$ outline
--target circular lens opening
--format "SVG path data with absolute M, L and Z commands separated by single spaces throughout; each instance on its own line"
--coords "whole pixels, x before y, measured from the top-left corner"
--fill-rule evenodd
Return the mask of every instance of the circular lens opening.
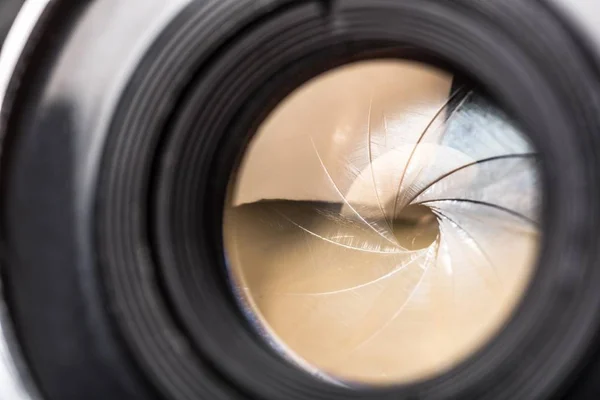
M 250 142 L 232 179 L 224 216 L 224 248 L 232 286 L 251 324 L 282 356 L 321 377 L 345 385 L 391 385 L 429 378 L 457 365 L 493 338 L 508 321 L 524 293 L 535 268 L 539 241 L 540 177 L 535 150 L 509 117 L 478 89 L 459 85 L 450 73 L 414 61 L 378 60 L 350 64 L 317 77 L 291 94 L 273 111 Z

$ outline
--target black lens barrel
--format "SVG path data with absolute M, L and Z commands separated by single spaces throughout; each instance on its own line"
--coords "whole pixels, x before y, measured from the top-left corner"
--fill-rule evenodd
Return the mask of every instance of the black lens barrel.
M 167 400 L 230 399 L 301 400 L 374 399 L 546 399 L 556 395 L 585 399 L 600 390 L 597 371 L 600 327 L 600 272 L 598 267 L 600 228 L 600 156 L 600 73 L 597 56 L 557 8 L 526 0 L 497 1 L 395 0 L 246 0 L 133 0 L 118 2 L 96 1 L 53 1 L 24 52 L 3 105 L 0 170 L 0 224 L 3 286 L 20 349 L 44 400 L 163 399 Z M 389 388 L 355 390 L 322 382 L 286 362 L 251 331 L 229 288 L 223 262 L 222 211 L 230 175 L 256 128 L 285 96 L 318 74 L 349 62 L 377 58 L 407 58 L 448 68 L 480 86 L 522 125 L 540 154 L 544 182 L 544 239 L 536 275 L 524 300 L 508 325 L 491 343 L 452 371 L 430 380 Z

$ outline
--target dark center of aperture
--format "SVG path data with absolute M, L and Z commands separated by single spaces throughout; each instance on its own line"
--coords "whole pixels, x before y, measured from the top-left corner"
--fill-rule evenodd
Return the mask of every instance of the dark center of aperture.
M 420 205 L 409 205 L 403 209 L 393 222 L 393 228 L 394 234 L 400 245 L 404 248 L 410 250 L 420 250 L 428 247 L 439 237 L 439 225 L 437 217 L 430 208 Z

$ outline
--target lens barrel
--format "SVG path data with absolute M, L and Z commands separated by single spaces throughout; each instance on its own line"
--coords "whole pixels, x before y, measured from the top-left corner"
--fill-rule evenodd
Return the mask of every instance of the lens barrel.
M 361 0 L 211 0 L 45 1 L 28 0 L 17 17 L 0 54 L 0 225 L 2 296 L 0 331 L 0 399 L 21 400 L 134 400 L 263 399 L 267 400 L 406 399 L 503 399 L 596 398 L 600 392 L 600 301 L 598 259 L 600 252 L 600 156 L 600 33 L 594 20 L 599 13 L 591 1 Z M 424 63 L 454 74 L 454 88 L 473 84 L 521 127 L 538 156 L 541 188 L 539 256 L 530 283 L 510 319 L 492 339 L 456 366 L 431 378 L 396 385 L 358 387 L 333 382 L 283 357 L 253 326 L 234 291 L 225 256 L 224 217 L 232 177 L 260 126 L 287 96 L 314 78 L 348 64 L 385 59 Z M 14 2 L 2 2 L 2 29 L 14 13 L 3 10 Z

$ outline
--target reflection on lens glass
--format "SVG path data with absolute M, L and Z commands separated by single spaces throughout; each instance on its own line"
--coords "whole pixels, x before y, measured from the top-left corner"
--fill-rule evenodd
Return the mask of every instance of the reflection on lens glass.
M 477 90 L 454 85 L 451 74 L 409 61 L 373 61 L 349 65 L 318 77 L 293 93 L 273 112 L 250 143 L 233 178 L 223 223 L 226 259 L 234 289 L 252 325 L 284 357 L 320 377 L 345 385 L 374 385 L 403 383 L 432 377 L 456 365 L 488 342 L 507 322 L 523 294 L 536 263 L 539 234 L 540 185 L 535 152 L 525 137 L 495 105 Z

